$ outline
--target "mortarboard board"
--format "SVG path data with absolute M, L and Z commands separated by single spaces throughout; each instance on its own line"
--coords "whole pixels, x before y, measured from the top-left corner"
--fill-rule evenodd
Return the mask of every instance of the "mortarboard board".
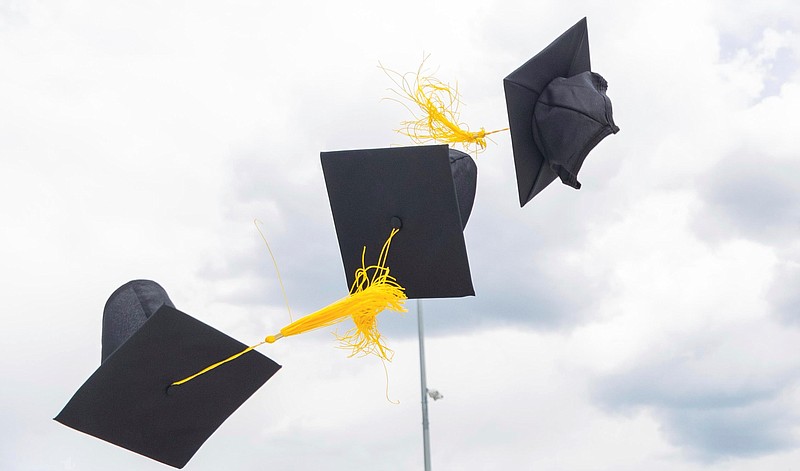
M 124 285 L 113 294 L 106 305 L 103 328 L 103 362 L 97 371 L 85 382 L 55 419 L 62 424 L 177 468 L 182 468 L 217 428 L 245 401 L 280 369 L 279 365 L 258 352 L 253 351 L 209 375 L 204 375 L 185 385 L 169 387 L 172 382 L 196 371 L 201 367 L 244 349 L 245 345 L 174 308 L 162 288 L 152 281 L 137 280 Z
M 598 74 L 591 72 L 586 18 L 583 18 L 544 49 L 504 79 L 504 83 L 520 203 L 523 206 L 558 177 L 567 185 L 578 188 L 577 174 L 586 156 L 603 138 L 619 130 L 613 120 L 611 103 L 605 93 L 608 83 Z
M 471 158 L 462 152 L 449 150 L 447 145 L 420 146 L 322 152 L 321 161 L 348 285 L 353 284 L 355 271 L 362 266 L 362 250 L 366 247 L 366 260 L 377 259 L 377 251 L 392 228 L 399 228 L 386 263 L 409 299 L 455 297 L 474 295 L 463 232 L 472 205 L 477 171 Z M 461 183 L 456 188 L 454 174 Z

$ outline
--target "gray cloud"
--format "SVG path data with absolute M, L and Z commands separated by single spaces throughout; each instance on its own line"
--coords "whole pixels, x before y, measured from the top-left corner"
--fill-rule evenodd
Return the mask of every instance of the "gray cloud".
M 779 95 L 783 84 L 791 80 L 797 72 L 800 65 L 800 58 L 791 46 L 792 31 L 797 29 L 792 26 L 789 21 L 784 20 L 767 25 L 762 24 L 745 32 L 732 32 L 723 30 L 719 33 L 720 59 L 724 62 L 730 63 L 743 61 L 753 67 L 762 70 L 763 77 L 761 90 L 757 98 L 761 99 Z
M 775 58 L 768 63 L 769 70 L 766 77 L 764 90 L 762 93 L 762 97 L 776 96 L 780 93 L 782 85 L 790 81 L 795 74 L 800 70 L 800 57 L 794 52 L 787 48 L 782 48 L 777 51 Z
M 696 216 L 695 227 L 699 234 L 711 239 L 729 238 L 739 236 L 770 244 L 790 240 L 800 232 L 800 194 L 792 176 L 800 173 L 800 160 L 774 157 L 761 150 L 741 150 L 724 158 L 703 177 L 698 180 L 699 192 L 707 207 Z
M 782 397 L 794 389 L 800 366 L 794 359 L 784 359 L 780 347 L 788 337 L 781 338 L 769 328 L 751 327 L 751 335 L 745 335 L 735 327 L 728 326 L 718 329 L 714 336 L 695 335 L 691 340 L 680 340 L 660 349 L 655 345 L 652 353 L 626 370 L 596 379 L 592 389 L 593 399 L 610 412 L 624 412 L 643 408 L 653 411 L 667 439 L 693 459 L 708 462 L 737 457 L 751 457 L 797 448 L 800 441 L 793 433 L 798 416 Z M 770 339 L 775 345 L 763 345 L 761 339 Z
M 797 417 L 787 413 L 783 404 L 767 401 L 763 403 L 754 403 L 738 407 L 716 407 L 696 409 L 675 409 L 659 414 L 662 418 L 664 430 L 670 441 L 688 451 L 689 456 L 700 461 L 709 462 L 735 457 L 755 457 L 798 448 L 798 441 L 793 434 Z
M 769 28 L 778 31 L 797 31 L 800 26 L 800 7 L 796 4 L 785 4 L 774 1 L 766 1 L 759 4 L 739 4 L 734 8 L 719 8 L 710 19 L 719 32 L 719 41 L 722 58 L 726 59 L 732 57 L 738 50 L 751 48 L 760 40 L 765 29 Z M 747 22 L 741 19 L 747 17 Z
M 773 309 L 778 318 L 784 322 L 796 327 L 800 327 L 800 265 L 786 261 L 778 269 L 770 290 L 769 297 Z
M 201 278 L 218 282 L 251 279 L 250 283 L 240 283 L 241 291 L 229 293 L 220 300 L 233 304 L 251 306 L 263 304 L 283 306 L 283 300 L 278 280 L 269 253 L 252 222 L 254 218 L 259 220 L 276 258 L 291 306 L 296 312 L 309 312 L 325 305 L 345 295 L 347 288 L 330 215 L 320 170 L 309 163 L 299 169 L 281 164 L 280 160 L 243 157 L 235 160 L 225 203 L 227 225 L 250 235 L 247 246 L 227 247 L 224 255 L 205 265 L 198 273 Z M 292 179 L 302 172 L 316 177 Z

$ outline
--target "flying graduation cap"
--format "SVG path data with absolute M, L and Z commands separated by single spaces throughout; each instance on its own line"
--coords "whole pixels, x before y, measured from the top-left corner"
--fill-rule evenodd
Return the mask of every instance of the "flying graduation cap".
M 101 366 L 79 389 L 55 419 L 62 424 L 174 467 L 182 468 L 219 426 L 257 390 L 279 370 L 281 366 L 259 353 L 254 351 L 210 375 L 204 375 L 188 384 L 172 387 L 172 383 L 223 357 L 242 351 L 245 345 L 176 309 L 163 289 L 153 281 L 136 280 L 123 285 L 112 294 L 104 309 Z
M 591 72 L 587 24 L 584 17 L 535 56 L 505 78 L 504 83 L 520 203 L 522 207 L 556 178 L 576 189 L 581 188 L 576 176 L 588 153 L 605 137 L 620 130 L 613 121 L 611 102 L 606 94 L 607 82 L 598 74 Z
M 477 168 L 469 155 L 442 145 L 419 146 L 321 152 L 321 161 L 348 286 L 353 283 L 352 273 L 363 264 L 363 257 L 369 260 L 376 258 L 376 249 L 391 231 L 397 230 L 386 264 L 409 299 L 459 297 L 474 295 L 463 232 L 471 210 L 475 195 Z

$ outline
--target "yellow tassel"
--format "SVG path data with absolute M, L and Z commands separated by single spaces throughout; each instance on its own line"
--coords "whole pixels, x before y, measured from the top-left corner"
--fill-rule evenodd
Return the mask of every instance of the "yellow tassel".
M 426 55 L 416 73 L 411 72 L 402 74 L 386 68 L 381 63 L 379 66 L 399 89 L 389 89 L 402 100 L 388 98 L 401 104 L 412 114 L 414 120 L 402 121 L 403 128 L 395 130 L 409 137 L 416 143 L 440 142 L 451 145 L 460 144 L 469 152 L 474 146 L 476 155 L 487 147 L 486 136 L 507 130 L 507 128 L 487 132 L 482 126 L 478 132 L 472 132 L 466 124 L 461 123 L 459 109 L 462 102 L 457 84 L 453 86 L 423 73 L 424 62 L 430 57 Z M 409 101 L 416 105 L 417 111 L 406 105 L 405 101 Z
M 406 298 L 403 289 L 390 274 L 386 261 L 391 241 L 399 229 L 393 229 L 382 249 L 377 264 L 365 267 L 364 260 L 365 249 L 362 253 L 362 267 L 356 270 L 354 281 L 349 295 L 282 328 L 278 334 L 266 337 L 265 342 L 272 343 L 282 338 L 333 325 L 349 317 L 353 320 L 355 326 L 343 335 L 337 337 L 340 343 L 340 347 L 351 350 L 350 357 L 372 354 L 390 362 L 393 353 L 385 344 L 378 329 L 376 316 L 384 310 L 388 309 L 399 312 L 406 312 L 403 303 Z
M 403 289 L 391 275 L 386 261 L 392 238 L 398 233 L 399 229 L 393 229 L 380 253 L 378 261 L 375 265 L 365 266 L 364 259 L 366 247 L 362 252 L 362 267 L 356 270 L 355 279 L 348 296 L 337 301 L 324 308 L 301 318 L 282 328 L 278 334 L 268 336 L 260 343 L 207 367 L 191 376 L 172 383 L 172 386 L 183 384 L 266 343 L 273 343 L 282 338 L 333 325 L 350 317 L 356 325 L 343 335 L 337 337 L 340 343 L 340 347 L 351 350 L 350 357 L 373 354 L 385 361 L 391 361 L 394 352 L 387 347 L 377 327 L 377 315 L 384 310 L 388 309 L 399 312 L 406 312 L 403 303 L 407 298 Z

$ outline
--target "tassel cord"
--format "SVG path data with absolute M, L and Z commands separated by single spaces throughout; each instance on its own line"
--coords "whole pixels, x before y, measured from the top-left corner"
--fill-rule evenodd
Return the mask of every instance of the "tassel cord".
M 282 280 L 276 259 L 266 238 L 259 225 L 262 222 L 255 218 L 253 222 L 255 226 L 266 246 L 269 254 L 273 263 L 277 276 L 281 290 L 289 315 L 290 322 L 292 322 L 293 318 L 287 295 Z

